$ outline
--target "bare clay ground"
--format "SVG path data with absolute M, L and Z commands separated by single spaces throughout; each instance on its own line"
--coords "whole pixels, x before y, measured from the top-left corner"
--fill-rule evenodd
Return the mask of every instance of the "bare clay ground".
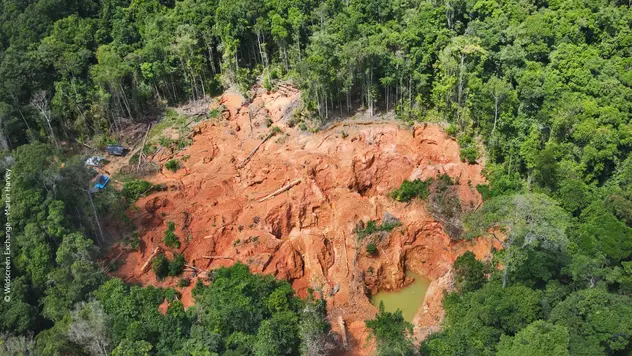
M 151 271 L 142 274 L 141 267 L 155 247 L 160 245 L 170 256 L 173 252 L 161 243 L 168 221 L 174 221 L 182 246 L 176 251 L 185 254 L 187 263 L 205 271 L 229 265 L 238 261 L 249 265 L 252 271 L 270 274 L 289 281 L 301 296 L 306 296 L 309 287 L 319 290 L 327 299 L 329 313 L 335 332 L 341 333 L 337 319 L 341 316 L 347 326 L 350 354 L 363 355 L 371 351 L 364 320 L 373 318 L 377 310 L 370 302 L 367 294 L 379 290 L 396 290 L 411 282 L 404 275 L 405 268 L 432 279 L 427 296 L 415 319 L 415 336 L 420 339 L 439 329 L 443 316 L 441 303 L 444 291 L 452 286 L 452 264 L 456 257 L 469 248 L 480 258 L 489 258 L 492 247 L 491 241 L 454 242 L 444 233 L 441 225 L 432 218 L 422 201 L 401 203 L 389 198 L 389 193 L 405 179 L 426 178 L 445 173 L 459 180 L 458 192 L 463 206 L 477 206 L 481 199 L 474 187 L 483 181 L 482 166 L 460 162 L 458 144 L 435 125 L 400 126 L 396 121 L 343 121 L 315 134 L 288 127 L 287 121 L 300 95 L 298 91 L 287 88 L 272 94 L 258 88 L 251 105 L 237 94 L 228 92 L 219 100 L 231 113 L 227 121 L 222 118 L 201 123 L 191 145 L 173 156 L 163 152 L 153 158 L 162 170 L 146 178 L 149 182 L 165 184 L 169 190 L 152 194 L 137 201 L 138 209 L 128 212 L 142 235 L 141 252 L 125 252 L 123 266 L 112 273 L 128 281 L 146 285 L 175 286 L 177 279 L 157 280 Z M 359 220 L 381 220 L 387 211 L 403 224 L 378 242 L 378 256 L 372 257 L 365 252 L 366 241 L 359 241 L 353 231 Z M 267 116 L 283 131 L 265 142 L 246 164 L 245 159 L 271 130 L 265 124 Z M 164 162 L 177 157 L 183 167 L 174 173 L 164 168 Z M 290 189 L 268 200 L 261 199 L 284 186 L 299 181 Z M 185 307 L 194 303 L 189 287 L 181 290 Z

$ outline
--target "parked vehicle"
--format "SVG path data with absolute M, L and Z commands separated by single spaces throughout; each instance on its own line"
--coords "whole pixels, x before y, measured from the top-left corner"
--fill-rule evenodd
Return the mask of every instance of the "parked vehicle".
M 110 180 L 111 179 L 107 176 L 103 174 L 99 174 L 95 179 L 94 184 L 90 189 L 90 193 L 95 193 L 105 189 L 105 188 Z
M 111 155 L 120 156 L 124 156 L 126 152 L 126 148 L 120 145 L 109 145 L 107 146 L 106 147 L 106 152 Z

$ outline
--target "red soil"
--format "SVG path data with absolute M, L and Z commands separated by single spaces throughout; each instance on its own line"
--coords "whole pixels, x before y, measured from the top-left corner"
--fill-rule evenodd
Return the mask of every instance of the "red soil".
M 364 122 L 349 120 L 314 134 L 287 127 L 287 121 L 299 98 L 299 92 L 290 88 L 269 94 L 259 88 L 250 106 L 239 95 L 228 92 L 220 100 L 230 112 L 230 118 L 205 121 L 198 126 L 191 146 L 174 155 L 184 167 L 173 173 L 165 169 L 146 179 L 155 184 L 164 183 L 169 190 L 152 194 L 137 201 L 138 209 L 129 213 L 142 235 L 141 252 L 130 252 L 123 256 L 125 263 L 112 274 L 131 282 L 145 285 L 176 286 L 176 279 L 157 280 L 151 270 L 141 274 L 141 267 L 155 246 L 160 245 L 169 255 L 175 252 L 164 246 L 162 239 L 168 221 L 173 221 L 183 246 L 176 251 L 185 254 L 187 263 L 203 270 L 211 270 L 240 261 L 248 265 L 253 272 L 270 274 L 289 281 L 301 296 L 306 296 L 309 287 L 319 290 L 327 299 L 329 313 L 335 332 L 340 333 L 337 320 L 340 315 L 347 325 L 350 355 L 366 355 L 373 347 L 368 344 L 364 320 L 373 318 L 377 310 L 370 302 L 367 292 L 401 288 L 410 282 L 403 272 L 408 269 L 432 280 L 427 296 L 414 321 L 416 337 L 420 339 L 439 329 L 444 315 L 441 303 L 444 291 L 452 289 L 452 264 L 457 256 L 467 250 L 473 250 L 479 258 L 490 258 L 492 241 L 454 242 L 443 231 L 442 226 L 431 217 L 423 202 L 399 203 L 387 195 L 405 179 L 425 178 L 444 173 L 460 180 L 459 193 L 463 206 L 477 206 L 481 198 L 473 187 L 484 182 L 480 166 L 460 162 L 458 145 L 437 126 L 422 124 L 409 129 L 394 121 Z M 381 220 L 386 211 L 402 221 L 402 225 L 378 243 L 378 257 L 368 256 L 352 230 L 360 220 Z M 237 167 L 270 130 L 265 127 L 266 116 L 284 131 L 265 142 L 243 169 Z M 299 178 L 301 183 L 265 202 L 259 202 L 260 198 Z M 191 289 L 197 277 L 193 277 L 191 287 L 181 289 L 184 306 L 192 305 Z M 155 157 L 160 164 L 173 157 Z M 228 258 L 208 259 L 203 256 L 220 256 Z

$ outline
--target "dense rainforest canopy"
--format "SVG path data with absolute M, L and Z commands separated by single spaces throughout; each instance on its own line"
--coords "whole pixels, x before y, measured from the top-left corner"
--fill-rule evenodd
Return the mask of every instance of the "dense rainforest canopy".
M 243 265 L 218 271 L 211 286 L 196 288 L 196 306 L 185 311 L 173 291 L 130 286 L 109 277 L 96 260 L 102 238 L 93 215 L 113 215 L 121 198 L 115 190 L 107 193 L 92 207 L 85 190 L 91 177 L 78 157 L 70 157 L 67 143 L 91 141 L 100 146 L 117 140 L 118 133 L 131 123 L 154 119 L 164 108 L 204 97 L 231 85 L 245 92 L 257 79 L 270 89 L 280 80 L 290 80 L 302 89 L 305 108 L 320 123 L 364 110 L 370 115 L 393 110 L 400 120 L 443 122 L 460 143 L 463 160 L 485 162 L 489 185 L 477 187 L 487 202 L 464 221 L 468 237 L 484 235 L 500 240 L 504 248 L 486 265 L 466 253 L 455 264 L 456 291 L 445 298 L 445 329 L 416 347 L 410 340 L 410 327 L 398 313 L 381 312 L 369 323 L 380 355 L 553 355 L 624 355 L 632 353 L 632 157 L 632 8 L 628 0 L 258 0 L 2 0 L 0 7 L 0 151 L 5 152 L 1 164 L 11 169 L 11 214 L 13 250 L 10 303 L 0 303 L 1 350 L 8 354 L 65 355 L 235 355 L 328 354 L 330 340 L 322 300 L 297 300 L 288 284 L 249 274 Z M 165 297 L 170 302 L 166 315 L 157 312 Z M 177 267 L 155 265 L 176 272 Z

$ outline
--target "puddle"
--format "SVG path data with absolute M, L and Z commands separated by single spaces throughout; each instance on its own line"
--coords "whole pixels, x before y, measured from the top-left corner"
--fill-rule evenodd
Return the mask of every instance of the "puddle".
M 428 288 L 430 283 L 430 280 L 411 272 L 405 272 L 408 277 L 414 278 L 414 282 L 408 286 L 398 291 L 392 292 L 379 292 L 375 295 L 371 297 L 371 303 L 377 307 L 379 307 L 380 302 L 384 302 L 385 310 L 389 312 L 394 312 L 398 309 L 400 309 L 405 320 L 409 322 L 412 322 L 416 313 L 422 305 Z

